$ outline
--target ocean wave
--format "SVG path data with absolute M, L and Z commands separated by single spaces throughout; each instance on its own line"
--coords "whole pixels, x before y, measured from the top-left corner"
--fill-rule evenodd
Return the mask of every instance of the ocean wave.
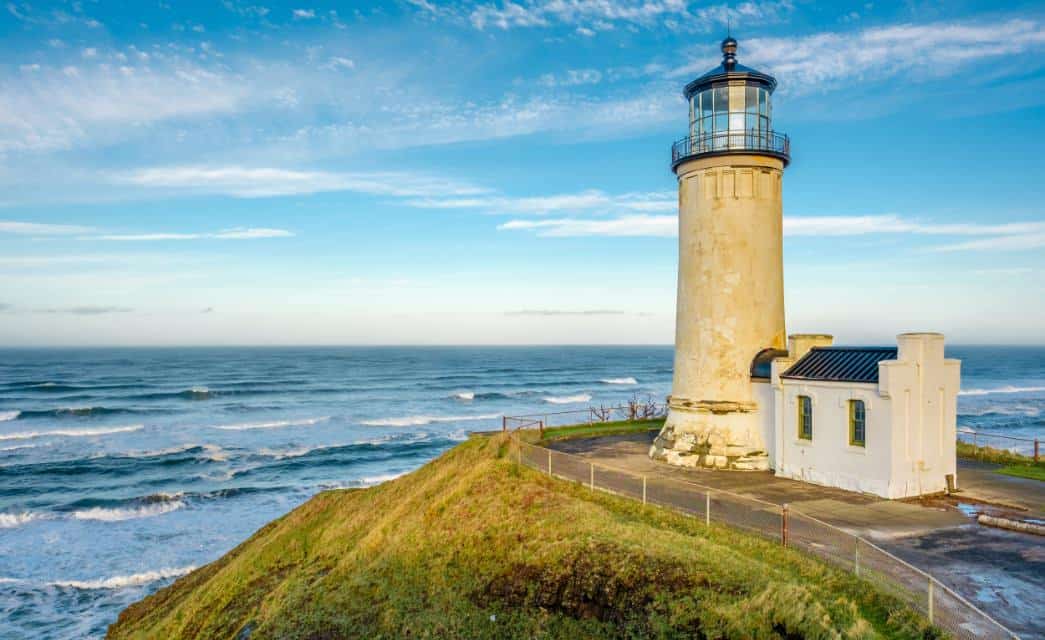
M 149 500 L 150 504 L 134 508 L 109 508 L 97 507 L 75 511 L 71 515 L 72 519 L 112 522 L 157 516 L 183 508 L 186 504 L 180 499 L 161 499 L 158 493 L 155 500 Z
M 623 377 L 621 378 L 610 378 L 602 379 L 599 381 L 605 384 L 616 385 L 635 385 L 639 382 L 633 377 Z
M 1016 405 L 1014 406 L 989 406 L 977 409 L 965 410 L 960 410 L 957 416 L 970 418 L 975 417 L 1004 416 L 1016 416 L 1037 417 L 1041 415 L 1042 409 L 1038 407 L 1023 405 Z
M 216 429 L 236 431 L 260 429 L 270 429 L 297 426 L 309 426 L 329 420 L 332 416 L 322 416 L 322 417 L 303 419 L 237 424 L 215 426 Z
M 84 590 L 107 589 L 111 590 L 137 586 L 141 586 L 161 580 L 180 577 L 196 569 L 195 565 L 176 568 L 165 568 L 136 574 L 120 575 L 98 580 L 80 581 L 73 580 L 48 582 L 49 586 L 80 589 Z
M 567 404 L 584 403 L 590 401 L 592 397 L 590 394 L 583 393 L 569 396 L 547 396 L 542 399 L 546 402 L 553 404 Z
M 469 391 L 465 391 L 463 392 L 459 392 L 452 395 L 453 398 L 460 400 L 470 401 L 475 399 L 476 393 Z
M 144 425 L 139 424 L 137 425 L 131 425 L 115 427 L 102 427 L 90 429 L 82 429 L 76 430 L 66 429 L 62 429 L 42 431 L 34 431 L 0 434 L 0 441 L 5 440 L 18 440 L 49 436 L 76 437 L 86 437 L 138 431 L 144 428 Z
M 21 412 L 17 410 L 11 411 L 0 411 L 0 422 L 14 420 L 20 416 Z
M 39 519 L 45 519 L 44 515 L 39 513 L 26 511 L 21 513 L 0 513 L 0 528 L 14 528 Z
M 1018 387 L 1009 385 L 1003 387 L 984 389 L 976 389 L 960 390 L 958 393 L 959 396 L 978 396 L 996 394 L 1006 394 L 1025 393 L 1040 392 L 1045 391 L 1045 386 Z
M 21 445 L 17 445 L 4 447 L 0 447 L 0 452 L 7 452 L 30 448 L 34 448 L 38 445 L 34 444 L 25 444 Z
M 56 418 L 66 416 L 74 416 L 79 417 L 113 415 L 141 413 L 139 410 L 128 408 L 113 408 L 101 406 L 82 406 L 80 407 L 61 407 L 56 409 L 36 410 L 24 410 L 20 412 L 16 419 L 23 420 L 38 418 Z
M 502 414 L 484 414 L 480 415 L 454 416 L 415 415 L 402 417 L 367 420 L 361 421 L 360 424 L 368 426 L 389 426 L 393 427 L 418 426 L 436 423 L 440 423 L 483 420 L 499 418 Z

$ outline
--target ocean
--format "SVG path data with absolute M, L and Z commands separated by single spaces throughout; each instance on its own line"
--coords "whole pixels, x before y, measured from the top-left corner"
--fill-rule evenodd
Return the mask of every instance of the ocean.
M 552 412 L 618 403 L 634 397 L 662 400 L 671 388 L 672 348 L 664 347 L 455 347 L 0 349 L 0 638 L 99 638 L 124 607 L 200 565 L 213 561 L 262 526 L 326 488 L 369 486 L 413 470 L 466 438 L 469 431 L 501 428 L 501 415 Z M 948 355 L 963 359 L 963 391 L 959 399 L 959 428 L 1024 437 L 1041 436 L 1045 430 L 1045 347 L 952 347 Z

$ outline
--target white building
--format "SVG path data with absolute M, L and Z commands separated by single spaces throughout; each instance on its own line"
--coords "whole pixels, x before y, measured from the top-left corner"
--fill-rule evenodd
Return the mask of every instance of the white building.
M 831 336 L 790 336 L 788 354 L 769 360 L 769 378 L 751 377 L 759 398 L 762 429 L 776 475 L 891 498 L 902 498 L 956 489 L 956 403 L 960 382 L 960 361 L 944 358 L 944 336 L 932 333 L 911 333 L 898 336 L 898 347 L 831 347 Z

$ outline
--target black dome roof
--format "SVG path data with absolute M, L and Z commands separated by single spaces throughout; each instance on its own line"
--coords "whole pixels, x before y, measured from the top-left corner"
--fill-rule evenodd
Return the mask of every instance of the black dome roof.
M 705 73 L 685 86 L 684 95 L 688 99 L 698 92 L 710 87 L 714 83 L 721 81 L 737 79 L 761 85 L 770 92 L 774 91 L 777 84 L 776 79 L 770 75 L 740 64 L 736 60 L 737 40 L 728 36 L 721 44 L 723 55 L 723 60 L 721 64 Z

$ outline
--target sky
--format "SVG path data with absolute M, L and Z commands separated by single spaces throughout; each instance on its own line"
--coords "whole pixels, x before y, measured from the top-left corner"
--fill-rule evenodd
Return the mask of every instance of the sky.
M 717 64 L 728 23 L 739 42 L 739 61 L 777 76 L 773 127 L 791 136 L 792 161 L 784 177 L 785 287 L 788 332 L 831 332 L 841 344 L 889 344 L 902 331 L 940 331 L 953 343 L 1045 343 L 1045 167 L 1040 160 L 1045 130 L 1045 9 L 1040 2 L 866 2 L 626 0 L 405 0 L 369 3 L 242 1 L 6 2 L 0 8 L 0 345 L 449 344 L 670 344 L 673 340 L 677 253 L 677 184 L 670 168 L 670 145 L 688 130 L 683 85 Z

